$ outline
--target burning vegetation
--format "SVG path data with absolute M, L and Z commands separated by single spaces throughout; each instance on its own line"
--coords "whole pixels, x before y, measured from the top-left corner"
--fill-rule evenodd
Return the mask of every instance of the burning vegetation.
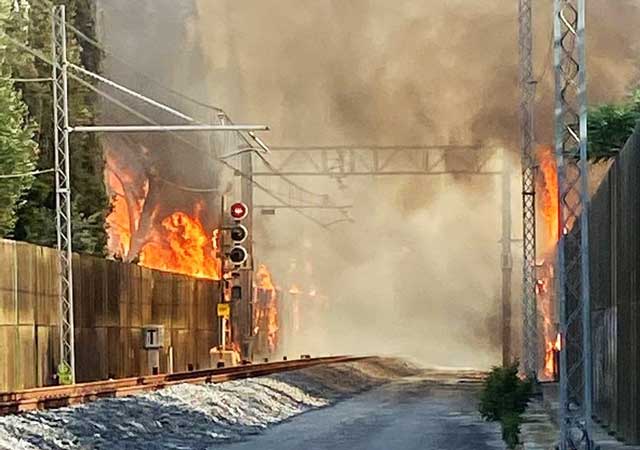
M 198 217 L 198 212 L 202 206 L 199 202 L 196 206 L 196 214 L 192 216 L 180 211 L 176 212 L 165 218 L 161 222 L 161 227 L 154 228 L 149 239 L 142 248 L 139 255 L 139 263 L 146 267 L 193 276 L 199 278 L 220 279 L 220 262 L 216 257 L 216 244 L 213 232 L 207 233 Z
M 264 353 L 271 354 L 275 353 L 278 347 L 279 339 L 278 293 L 269 270 L 266 265 L 260 264 L 255 274 L 255 293 L 253 313 L 254 329 L 254 335 L 258 336 L 258 349 Z
M 552 147 L 540 147 L 537 153 L 539 168 L 539 173 L 537 190 L 538 194 L 538 209 L 541 222 L 538 233 L 541 252 L 541 258 L 538 263 L 537 272 L 537 284 L 536 291 L 539 311 L 542 318 L 541 328 L 545 351 L 543 371 L 542 375 L 549 380 L 557 377 L 558 365 L 557 355 L 560 349 L 560 339 L 558 335 L 555 316 L 554 271 L 555 255 L 559 232 L 559 205 L 556 161 Z
M 199 278 L 220 279 L 221 263 L 217 256 L 217 233 L 215 228 L 209 230 L 204 219 L 205 204 L 202 199 L 186 197 L 182 205 L 169 205 L 166 196 L 159 194 L 158 182 L 142 164 L 136 165 L 123 158 L 122 154 L 111 149 L 107 149 L 106 183 L 112 199 L 112 209 L 107 218 L 108 228 L 108 247 L 110 255 L 117 259 L 136 263 L 149 268 L 183 274 Z

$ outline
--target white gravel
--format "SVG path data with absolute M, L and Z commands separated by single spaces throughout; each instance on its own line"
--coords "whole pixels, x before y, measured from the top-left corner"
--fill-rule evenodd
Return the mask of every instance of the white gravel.
M 240 440 L 245 436 L 259 433 L 267 427 L 313 409 L 320 408 L 361 391 L 383 383 L 397 375 L 407 373 L 410 369 L 405 366 L 383 360 L 370 363 L 354 363 L 314 368 L 271 376 L 210 385 L 176 385 L 157 392 L 116 399 L 104 399 L 88 404 L 46 411 L 0 417 L 0 450 L 44 449 L 207 449 L 216 447 L 216 443 Z

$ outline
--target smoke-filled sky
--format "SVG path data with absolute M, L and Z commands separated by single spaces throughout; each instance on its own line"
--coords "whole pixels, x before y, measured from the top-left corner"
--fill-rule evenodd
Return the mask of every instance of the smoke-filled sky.
M 382 0 L 320 1 L 316 0 L 224 1 L 198 0 L 196 28 L 202 37 L 202 48 L 210 63 L 211 94 L 215 100 L 243 119 L 267 121 L 275 127 L 270 140 L 281 143 L 364 141 L 371 142 L 416 142 L 499 138 L 512 145 L 517 142 L 517 1 L 497 0 L 403 0 L 392 2 Z M 592 103 L 622 96 L 634 74 L 638 30 L 634 25 L 640 17 L 638 3 L 627 0 L 590 0 L 588 4 L 590 92 Z M 541 80 L 539 122 L 545 126 L 539 140 L 548 142 L 551 90 L 553 77 L 551 43 L 552 1 L 535 1 L 536 47 L 536 73 Z
M 517 153 L 518 139 L 517 1 L 498 0 L 251 0 L 156 0 L 136 1 L 136 13 L 126 14 L 131 2 L 103 1 L 103 38 L 115 51 L 180 91 L 226 109 L 236 122 L 269 124 L 273 131 L 264 137 L 271 145 L 487 143 Z M 329 233 L 291 212 L 279 211 L 275 217 L 257 215 L 256 255 L 273 268 L 275 280 L 286 290 L 293 281 L 313 287 L 328 296 L 331 308 L 312 318 L 315 332 L 301 337 L 291 351 L 322 352 L 401 353 L 431 364 L 486 366 L 497 361 L 500 214 L 498 180 L 491 179 L 411 178 L 347 180 L 342 189 L 332 179 L 299 180 L 312 190 L 330 193 L 338 203 L 357 203 L 352 213 L 356 223 L 338 225 Z M 640 5 L 630 0 L 590 0 L 588 21 L 589 93 L 592 104 L 621 98 L 636 78 L 636 42 L 640 42 Z M 539 81 L 536 119 L 539 143 L 551 142 L 552 99 L 551 0 L 535 2 L 535 72 Z M 518 178 L 514 177 L 514 238 L 519 234 Z M 170 164 L 203 165 L 183 154 Z M 127 71 L 113 65 L 114 73 L 127 78 Z M 519 291 L 514 288 L 514 301 L 520 301 Z M 513 276 L 520 274 L 516 262 Z

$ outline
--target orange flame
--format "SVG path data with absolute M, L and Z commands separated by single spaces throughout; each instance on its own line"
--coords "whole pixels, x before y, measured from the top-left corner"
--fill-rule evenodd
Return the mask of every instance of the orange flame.
M 273 353 L 277 349 L 279 325 L 277 297 L 277 292 L 273 283 L 271 274 L 266 265 L 260 263 L 255 275 L 257 288 L 256 293 L 254 316 L 254 322 L 256 325 L 254 331 L 257 335 L 260 332 L 261 326 L 266 330 L 266 341 L 269 353 Z
M 140 253 L 140 264 L 146 267 L 193 276 L 199 278 L 220 279 L 220 263 L 215 254 L 215 247 L 212 242 L 211 233 L 207 233 L 198 217 L 192 217 L 183 212 L 175 212 L 163 220 L 161 224 L 164 232 L 154 232 L 153 239 L 144 245 Z
M 220 262 L 217 257 L 218 241 L 218 231 L 208 232 L 200 221 L 200 214 L 203 208 L 203 202 L 194 203 L 192 215 L 182 211 L 173 212 L 159 221 L 155 220 L 159 210 L 158 206 L 152 209 L 150 219 L 144 226 L 144 230 L 140 229 L 144 209 L 149 191 L 149 179 L 144 175 L 135 171 L 108 149 L 106 153 L 107 164 L 105 174 L 105 180 L 112 199 L 111 210 L 107 218 L 108 228 L 108 248 L 111 255 L 129 261 L 138 260 L 139 264 L 146 267 L 183 274 L 200 278 L 219 279 L 221 271 Z
M 545 355 L 545 361 L 544 372 L 546 376 L 553 377 L 556 373 L 556 359 L 555 355 L 561 350 L 561 337 L 558 332 L 555 342 L 547 342 L 547 345 Z
M 555 158 L 552 147 L 541 147 L 538 151 L 538 157 L 541 176 L 541 187 L 538 198 L 540 209 L 544 224 L 544 239 L 548 251 L 550 247 L 554 247 L 558 239 L 558 218 L 559 210 L 558 195 L 557 170 Z
M 106 219 L 108 226 L 108 249 L 111 254 L 123 257 L 128 254 L 131 246 L 132 235 L 139 224 L 141 212 L 144 203 L 144 199 L 134 199 L 127 197 L 124 185 L 131 182 L 130 178 L 126 174 L 122 175 L 117 175 L 111 168 L 107 167 L 106 176 L 109 189 L 112 195 L 111 210 Z M 145 196 L 148 190 L 148 183 L 144 183 L 143 190 Z
M 553 257 L 558 239 L 559 225 L 559 205 L 556 161 L 553 149 L 547 146 L 539 148 L 537 154 L 540 171 L 540 176 L 538 184 L 538 207 L 542 221 L 542 228 L 539 233 L 542 250 L 545 260 L 538 266 L 538 279 L 536 289 L 540 310 L 543 317 L 542 325 L 545 342 L 544 376 L 551 379 L 555 376 L 557 371 L 555 354 L 559 348 L 560 342 L 556 335 L 556 329 L 554 323 L 553 286 L 554 274 Z
M 275 289 L 274 285 L 272 281 L 271 274 L 265 264 L 260 264 L 256 273 L 256 279 L 257 287 L 261 289 L 265 289 L 267 290 L 274 291 Z
M 127 255 L 130 249 L 132 232 L 130 228 L 129 217 L 129 210 L 125 198 L 121 196 L 115 196 L 112 201 L 112 209 L 106 220 L 109 228 L 108 239 L 108 247 L 111 254 L 121 256 Z

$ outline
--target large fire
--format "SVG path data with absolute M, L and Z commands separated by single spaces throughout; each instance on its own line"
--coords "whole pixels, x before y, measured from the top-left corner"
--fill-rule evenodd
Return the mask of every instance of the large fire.
M 545 357 L 543 375 L 549 379 L 553 379 L 557 374 L 557 353 L 560 349 L 560 342 L 555 324 L 554 303 L 554 265 L 556 244 L 558 240 L 559 224 L 559 212 L 557 176 L 557 169 L 553 149 L 549 147 L 540 147 L 538 151 L 538 160 L 540 171 L 540 175 L 538 179 L 538 204 L 539 216 L 542 220 L 541 229 L 538 235 L 543 260 L 538 264 L 537 275 L 538 281 L 536 290 L 539 309 L 543 318 L 542 329 L 545 344 Z
M 254 333 L 265 340 L 262 351 L 266 351 L 272 355 L 277 349 L 279 325 L 277 291 L 272 280 L 271 274 L 266 265 L 260 264 L 255 274 L 255 281 L 256 293 L 254 301 Z
M 551 378 L 555 378 L 557 375 L 557 366 L 558 362 L 556 356 L 561 349 L 561 338 L 560 334 L 557 334 L 555 341 L 546 341 L 545 356 L 545 361 L 544 372 L 545 376 Z
M 541 147 L 538 152 L 538 157 L 541 179 L 538 199 L 541 213 L 544 224 L 544 232 L 543 237 L 545 245 L 544 252 L 553 251 L 558 239 L 558 220 L 559 206 L 557 176 L 557 171 L 555 157 L 553 150 L 549 147 Z
M 107 181 L 112 197 L 111 211 L 106 220 L 108 225 L 108 247 L 112 255 L 128 255 L 131 245 L 131 238 L 133 233 L 139 226 L 141 212 L 144 204 L 144 197 L 140 199 L 134 198 L 126 195 L 125 185 L 132 185 L 131 180 L 127 173 L 117 174 L 114 169 L 107 167 Z M 143 193 L 145 197 L 148 190 L 148 183 L 144 183 L 143 188 Z
M 158 205 L 152 209 L 145 205 L 149 188 L 148 179 L 142 183 L 107 153 L 106 182 L 112 198 L 112 209 L 107 218 L 108 228 L 108 248 L 112 256 L 128 261 L 136 261 L 141 265 L 149 268 L 178 273 L 200 278 L 220 279 L 221 268 L 220 261 L 217 257 L 217 230 L 207 230 L 200 219 L 204 204 L 197 200 L 192 207 L 193 211 L 174 211 L 163 217 L 158 217 Z M 145 207 L 151 210 L 142 229 L 142 214 Z
M 260 264 L 257 271 L 255 275 L 256 279 L 256 284 L 258 288 L 267 290 L 271 291 L 275 291 L 275 287 L 272 280 L 271 274 L 266 265 Z
M 219 279 L 220 269 L 220 262 L 216 257 L 213 233 L 207 233 L 197 216 L 192 217 L 183 212 L 175 212 L 161 221 L 162 228 L 154 230 L 151 238 L 142 248 L 139 255 L 140 264 L 146 267 L 203 278 Z

